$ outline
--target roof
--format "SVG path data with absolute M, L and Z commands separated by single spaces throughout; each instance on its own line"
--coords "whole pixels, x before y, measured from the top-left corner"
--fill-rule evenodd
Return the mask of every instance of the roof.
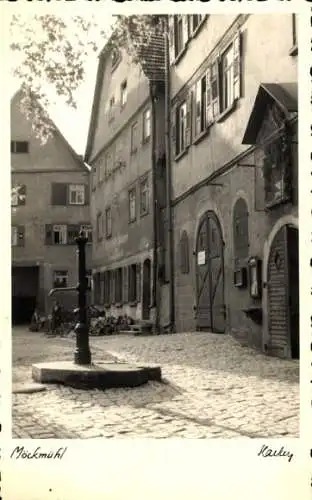
M 78 155 L 71 145 L 69 143 L 56 125 L 40 102 L 36 99 L 37 102 L 39 107 L 44 111 L 44 113 L 48 115 L 50 123 L 53 125 L 54 131 L 55 133 L 61 140 L 65 145 L 74 159 L 82 169 L 89 171 L 90 170 L 89 166 L 85 164 L 84 160 L 82 155 Z M 17 96 L 18 98 L 18 94 L 23 95 L 23 91 L 24 90 L 20 89 L 19 90 L 15 92 L 11 99 L 11 103 Z
M 249 119 L 242 142 L 242 144 L 254 144 L 258 133 L 262 124 L 263 117 L 268 106 L 274 101 L 283 112 L 286 119 L 290 119 L 293 115 L 293 114 L 298 112 L 298 87 L 296 82 L 289 82 L 287 83 L 261 83 L 258 90 L 256 97 Z
M 159 27 L 148 37 L 148 41 L 147 43 L 135 41 L 135 49 L 138 61 L 145 75 L 151 83 L 161 82 L 165 82 L 165 39 L 163 33 Z M 85 161 L 88 162 L 90 158 L 98 115 L 104 75 L 104 71 L 106 59 L 113 47 L 112 44 L 112 36 L 104 46 L 99 56 L 99 61 L 97 73 L 91 113 L 87 142 L 85 154 Z

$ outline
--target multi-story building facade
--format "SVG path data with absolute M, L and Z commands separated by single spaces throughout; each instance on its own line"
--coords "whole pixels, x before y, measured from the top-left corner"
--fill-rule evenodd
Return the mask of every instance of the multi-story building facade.
M 160 259 L 159 214 L 165 202 L 164 145 L 163 125 L 164 121 L 164 38 L 160 32 L 153 35 L 146 46 L 137 47 L 138 61 L 134 60 L 125 47 L 115 47 L 110 40 L 99 55 L 99 64 L 85 160 L 91 167 L 92 184 L 91 193 L 91 219 L 95 229 L 92 258 L 93 264 L 94 302 L 98 305 L 104 305 L 109 315 L 120 316 L 126 314 L 134 319 L 143 319 L 156 321 L 159 308 L 157 288 L 157 278 L 161 266 Z
M 91 272 L 91 247 L 92 235 L 89 210 L 89 172 L 82 159 L 73 150 L 62 135 L 57 129 L 45 145 L 34 135 L 31 124 L 22 113 L 20 105 L 22 94 L 18 91 L 11 100 L 11 167 L 12 189 L 11 205 L 12 213 L 11 232 L 12 242 L 12 322 L 21 322 L 28 321 L 35 307 L 46 313 L 50 303 L 48 295 L 52 288 L 72 287 L 77 285 L 77 255 L 75 245 L 75 238 L 81 229 L 88 235 L 87 254 L 87 266 Z
M 270 353 L 288 357 L 299 357 L 298 207 L 297 62 L 296 17 L 290 14 L 269 15 L 249 15 L 171 16 L 169 23 L 171 102 L 171 151 L 172 203 L 174 235 L 174 256 L 175 323 L 178 331 L 208 330 L 214 332 L 229 332 Z

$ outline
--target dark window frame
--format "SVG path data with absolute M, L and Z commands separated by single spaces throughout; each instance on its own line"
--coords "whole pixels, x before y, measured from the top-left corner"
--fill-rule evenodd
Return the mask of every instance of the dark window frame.
M 142 217 L 148 214 L 149 212 L 149 181 L 148 177 L 146 177 L 140 180 L 140 216 Z M 145 195 L 146 197 L 146 206 L 142 208 L 142 195 Z M 142 187 L 145 186 L 145 188 L 143 191 Z
M 21 141 L 11 140 L 11 153 L 14 154 L 28 154 L 29 152 L 29 141 Z
M 128 202 L 129 218 L 128 216 L 129 223 L 135 222 L 137 217 L 137 205 L 136 207 L 137 201 L 137 192 L 136 187 L 132 187 L 128 192 Z M 133 202 L 134 200 L 134 214 L 131 214 L 131 202 Z M 131 195 L 133 195 L 133 199 L 131 199 Z
M 108 239 L 112 237 L 112 210 L 111 206 L 107 206 L 105 210 L 105 238 Z

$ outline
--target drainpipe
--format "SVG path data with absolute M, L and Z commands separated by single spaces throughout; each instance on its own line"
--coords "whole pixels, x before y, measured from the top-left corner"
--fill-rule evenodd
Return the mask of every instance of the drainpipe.
M 165 144 L 166 166 L 166 212 L 168 228 L 168 247 L 167 249 L 169 258 L 167 259 L 168 263 L 169 285 L 169 327 L 171 332 L 175 332 L 175 302 L 174 279 L 174 254 L 173 237 L 172 204 L 172 190 L 171 167 L 171 140 L 170 136 L 171 126 L 171 110 L 170 87 L 170 72 L 169 49 L 169 29 L 168 16 L 166 16 L 164 34 L 165 44 Z
M 153 257 L 153 288 L 152 303 L 155 309 L 155 332 L 159 333 L 160 320 L 159 299 L 158 301 L 159 296 L 158 269 L 158 237 L 157 226 L 158 204 L 157 195 L 156 172 L 156 115 L 155 111 L 156 107 L 155 105 L 156 99 L 155 84 L 151 82 L 150 85 L 151 110 L 152 124 L 151 150 L 152 176 L 152 192 L 153 214 L 153 244 L 154 248 Z

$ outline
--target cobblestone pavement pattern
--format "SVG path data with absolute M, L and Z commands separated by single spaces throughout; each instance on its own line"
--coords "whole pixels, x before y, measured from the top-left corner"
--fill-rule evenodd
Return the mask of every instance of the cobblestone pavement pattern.
M 13 438 L 76 438 L 117 437 L 186 438 L 283 437 L 299 437 L 299 362 L 267 357 L 247 347 L 243 347 L 229 336 L 206 333 L 185 333 L 172 335 L 145 337 L 123 336 L 91 337 L 90 341 L 94 361 L 118 359 L 141 363 L 156 363 L 161 365 L 165 384 L 151 382 L 138 388 L 84 391 L 60 386 L 47 386 L 47 391 L 28 394 L 13 394 Z M 20 328 L 13 330 L 13 383 L 31 382 L 31 363 L 59 359 L 72 359 L 74 344 L 72 339 L 49 338 Z

